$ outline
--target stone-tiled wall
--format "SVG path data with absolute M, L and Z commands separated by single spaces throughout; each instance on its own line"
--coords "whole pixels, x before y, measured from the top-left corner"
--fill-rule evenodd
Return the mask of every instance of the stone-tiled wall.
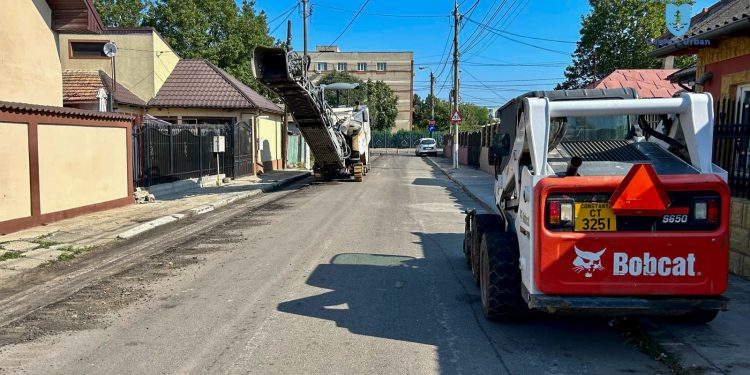
M 730 271 L 735 274 L 746 277 L 750 277 L 750 200 L 738 198 L 733 198 L 732 204 L 731 221 L 730 246 L 731 250 L 730 255 Z

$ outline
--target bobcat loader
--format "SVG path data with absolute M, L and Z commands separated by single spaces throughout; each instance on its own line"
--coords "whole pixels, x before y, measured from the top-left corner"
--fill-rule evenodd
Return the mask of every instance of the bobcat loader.
M 477 214 L 475 210 L 467 210 L 463 250 L 475 281 L 480 287 L 484 315 L 491 319 L 515 318 L 532 310 L 564 314 L 627 315 L 669 315 L 693 322 L 708 322 L 729 305 L 722 295 L 728 284 L 730 190 L 727 184 L 727 172 L 712 163 L 713 110 L 711 94 L 684 93 L 669 99 L 639 99 L 632 89 L 533 92 L 513 100 L 497 111 L 502 121 L 489 152 L 495 168 L 495 202 L 500 214 Z

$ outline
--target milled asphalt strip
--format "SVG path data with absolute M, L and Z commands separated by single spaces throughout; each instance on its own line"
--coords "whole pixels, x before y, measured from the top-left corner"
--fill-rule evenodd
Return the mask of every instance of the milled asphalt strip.
M 256 189 L 246 192 L 235 194 L 226 198 L 221 199 L 213 203 L 206 205 L 190 209 L 182 213 L 178 213 L 165 216 L 158 218 L 129 229 L 117 235 L 117 239 L 128 239 L 166 224 L 188 217 L 207 213 L 240 199 L 243 199 L 258 195 L 264 192 L 270 191 L 303 178 L 310 176 L 310 171 L 296 176 L 282 180 L 275 183 L 266 188 L 260 189 Z
M 114 275 L 142 262 L 150 256 L 161 253 L 171 246 L 179 244 L 189 240 L 191 235 L 204 231 L 220 223 L 251 210 L 260 208 L 264 205 L 278 200 L 297 191 L 304 183 L 299 183 L 293 190 L 278 192 L 271 192 L 266 196 L 261 196 L 256 200 L 230 207 L 223 211 L 182 227 L 178 227 L 168 233 L 169 239 L 165 240 L 164 236 L 157 236 L 153 238 L 143 238 L 140 243 L 136 243 L 119 251 L 113 253 L 108 257 L 92 265 L 59 277 L 10 296 L 0 301 L 0 327 L 6 326 L 18 320 L 39 309 L 69 297 L 80 290 L 110 276 Z

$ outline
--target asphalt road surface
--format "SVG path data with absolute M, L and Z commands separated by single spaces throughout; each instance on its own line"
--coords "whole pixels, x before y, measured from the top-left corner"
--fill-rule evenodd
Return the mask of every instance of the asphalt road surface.
M 218 212 L 211 218 L 217 222 L 196 235 L 181 235 L 178 230 L 161 232 L 164 254 L 144 256 L 142 263 L 87 287 L 61 302 L 44 308 L 8 329 L 25 338 L 0 347 L 0 368 L 7 373 L 151 373 L 358 374 L 571 374 L 668 373 L 668 369 L 628 344 L 625 337 L 609 326 L 607 319 L 544 316 L 514 323 L 497 323 L 483 320 L 478 289 L 474 286 L 462 256 L 463 208 L 479 206 L 422 157 L 385 155 L 377 159 L 363 183 L 339 182 L 308 185 L 253 209 Z M 50 333 L 28 334 L 47 329 Z

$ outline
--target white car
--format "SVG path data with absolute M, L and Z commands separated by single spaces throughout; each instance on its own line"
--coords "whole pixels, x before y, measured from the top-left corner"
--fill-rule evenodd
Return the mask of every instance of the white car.
M 428 155 L 437 156 L 437 152 L 438 153 L 436 140 L 432 138 L 421 138 L 415 150 L 415 155 L 418 156 Z

